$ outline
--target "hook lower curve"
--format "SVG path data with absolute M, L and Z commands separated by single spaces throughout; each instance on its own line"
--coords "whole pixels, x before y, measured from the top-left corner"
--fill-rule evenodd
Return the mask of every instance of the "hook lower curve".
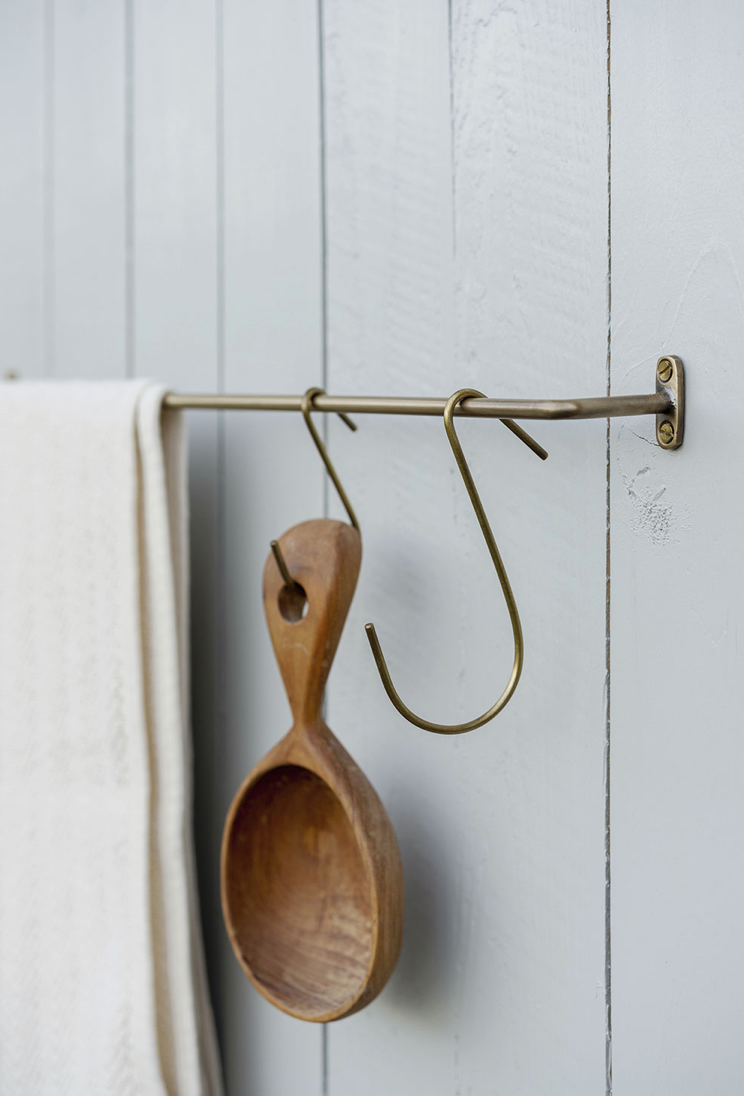
M 444 409 L 444 424 L 448 439 L 495 568 L 508 611 L 513 634 L 514 660 L 507 684 L 497 701 L 481 716 L 460 724 L 446 725 L 433 722 L 416 715 L 401 699 L 393 684 L 374 625 L 370 622 L 364 627 L 385 690 L 390 700 L 401 715 L 417 727 L 435 733 L 449 735 L 459 734 L 479 728 L 494 718 L 507 704 L 516 690 L 522 671 L 524 656 L 523 634 L 515 598 L 497 545 L 481 500 L 458 438 L 454 423 L 454 411 L 461 400 L 471 397 L 485 398 L 483 393 L 472 389 L 461 389 L 452 395 Z
M 311 418 L 315 397 L 319 395 L 325 395 L 324 389 L 317 387 L 311 387 L 304 394 L 302 398 L 301 410 L 307 427 L 314 443 L 347 513 L 351 525 L 360 533 L 360 528 L 355 513 L 322 440 Z M 346 415 L 339 412 L 339 416 L 351 430 L 357 430 L 356 424 Z

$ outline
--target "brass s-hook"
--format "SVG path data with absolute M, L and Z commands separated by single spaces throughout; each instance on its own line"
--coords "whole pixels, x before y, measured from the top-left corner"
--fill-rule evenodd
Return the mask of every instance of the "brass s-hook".
M 385 691 L 395 707 L 408 721 L 425 730 L 440 734 L 459 734 L 481 727 L 495 717 L 505 706 L 514 694 L 522 672 L 524 649 L 521 624 L 512 589 L 494 536 L 455 429 L 453 416 L 457 406 L 465 397 L 485 398 L 483 393 L 472 389 L 460 389 L 448 400 L 444 412 L 444 423 L 447 436 L 497 573 L 510 618 L 514 644 L 514 661 L 507 685 L 498 700 L 483 715 L 462 724 L 446 725 L 431 722 L 416 715 L 401 699 L 394 686 L 373 624 L 368 622 L 365 629 Z M 519 428 L 512 431 L 544 460 L 548 454 Z
M 329 475 L 345 508 L 351 524 L 356 530 L 360 532 L 357 518 L 323 442 L 312 421 L 311 416 L 315 397 L 320 394 L 326 394 L 321 387 L 311 387 L 303 394 L 301 409 L 307 427 Z M 297 585 L 291 577 L 277 540 L 272 540 L 270 546 L 283 579 L 287 586 L 293 586 Z M 356 424 L 345 414 L 339 411 L 338 415 L 351 431 L 356 431 Z
M 311 415 L 316 395 L 325 395 L 325 391 L 319 387 L 311 387 L 303 395 L 301 409 L 305 422 L 328 473 L 345 508 L 351 524 L 354 528 L 360 531 L 358 522 L 354 511 L 333 465 L 323 442 L 315 427 Z M 340 417 L 350 429 L 354 431 L 358 428 L 349 417 L 343 413 L 338 413 Z

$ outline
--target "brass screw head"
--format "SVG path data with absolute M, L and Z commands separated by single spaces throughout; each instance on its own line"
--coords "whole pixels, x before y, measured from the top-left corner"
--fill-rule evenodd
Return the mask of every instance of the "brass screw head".
M 674 438 L 674 429 L 672 424 L 669 420 L 665 420 L 659 427 L 659 437 L 666 445 L 672 442 Z
M 673 374 L 673 364 L 667 359 L 663 359 L 659 361 L 657 369 L 659 379 L 664 383 L 667 383 L 671 378 Z

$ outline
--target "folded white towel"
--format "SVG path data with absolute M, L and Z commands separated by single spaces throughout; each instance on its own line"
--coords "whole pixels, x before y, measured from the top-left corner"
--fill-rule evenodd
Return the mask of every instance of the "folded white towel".
M 1 1096 L 96 1096 L 169 1093 L 173 1096 L 212 1096 L 222 1090 L 203 962 L 193 870 L 188 720 L 186 499 L 183 425 L 179 413 L 161 413 L 162 388 L 146 382 L 1 383 L 0 389 L 0 1052 Z

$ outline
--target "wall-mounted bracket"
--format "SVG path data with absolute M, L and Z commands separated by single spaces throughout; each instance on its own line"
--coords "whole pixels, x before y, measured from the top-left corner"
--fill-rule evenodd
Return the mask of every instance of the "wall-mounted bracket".
M 666 355 L 658 359 L 656 373 L 656 392 L 668 396 L 671 406 L 669 410 L 656 415 L 656 434 L 659 445 L 665 449 L 676 449 L 682 445 L 684 433 L 684 371 L 681 359 L 673 355 Z

